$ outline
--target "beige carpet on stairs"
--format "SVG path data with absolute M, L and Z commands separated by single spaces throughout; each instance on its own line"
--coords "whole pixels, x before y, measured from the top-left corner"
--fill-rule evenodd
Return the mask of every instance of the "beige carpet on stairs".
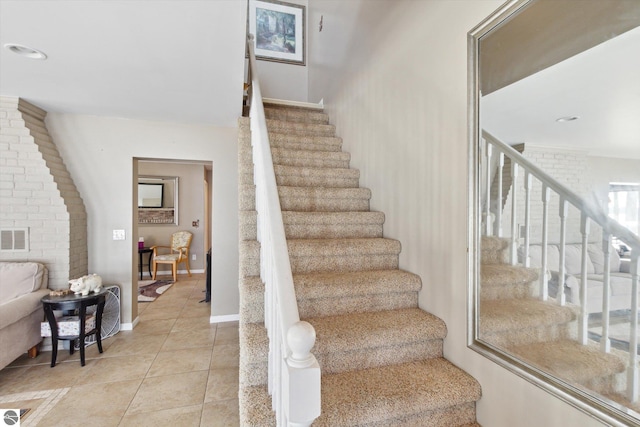
M 586 345 L 581 345 L 577 340 L 578 332 L 577 328 L 578 308 L 570 305 L 559 307 L 555 301 L 543 301 L 538 298 L 538 274 L 533 270 L 518 266 L 507 265 L 508 240 L 494 237 L 482 237 L 481 270 L 480 333 L 481 339 L 508 352 L 516 358 L 580 388 L 587 389 L 616 402 L 629 406 L 624 396 L 626 385 L 625 375 L 628 357 L 625 353 L 614 349 L 611 353 L 602 353 L 597 343 L 591 341 Z
M 370 190 L 359 187 L 359 172 L 349 168 L 350 155 L 341 150 L 342 144 L 328 118 L 321 110 L 265 105 L 265 111 L 300 315 L 316 328 L 317 340 L 313 351 L 322 367 L 322 413 L 313 426 L 426 426 L 433 427 L 476 426 L 475 405 L 482 393 L 478 382 L 442 357 L 447 328 L 442 320 L 418 308 L 418 293 L 422 285 L 419 276 L 397 268 L 401 243 L 383 236 L 384 213 L 369 211 Z M 275 426 L 275 419 L 267 389 L 268 340 L 264 326 L 264 286 L 259 277 L 260 248 L 256 238 L 255 196 L 248 118 L 241 118 L 238 149 L 240 205 L 240 416 L 242 426 Z

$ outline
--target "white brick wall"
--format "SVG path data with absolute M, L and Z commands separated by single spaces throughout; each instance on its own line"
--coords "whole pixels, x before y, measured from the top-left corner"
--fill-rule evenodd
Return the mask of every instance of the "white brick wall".
M 582 198 L 588 200 L 592 199 L 587 167 L 587 153 L 581 151 L 525 145 L 523 156 Z M 531 192 L 531 243 L 540 243 L 542 234 L 542 184 L 533 177 Z M 559 197 L 551 190 L 549 209 L 549 226 L 548 238 L 550 243 L 559 243 L 560 236 Z M 567 243 L 581 243 L 580 222 L 580 213 L 570 205 L 567 218 Z M 524 225 L 525 204 L 524 171 L 520 169 L 518 177 L 517 218 L 517 223 Z M 510 225 L 512 193 L 510 191 L 503 213 L 503 228 L 505 237 L 510 235 Z M 591 229 L 590 241 L 599 241 L 600 231 L 593 225 Z
M 0 97 L 0 227 L 28 227 L 30 231 L 29 253 L 0 252 L 0 260 L 30 260 L 44 263 L 49 268 L 49 287 L 53 289 L 68 288 L 68 280 L 87 274 L 87 222 L 84 204 L 62 159 L 44 124 L 46 112 L 18 98 Z

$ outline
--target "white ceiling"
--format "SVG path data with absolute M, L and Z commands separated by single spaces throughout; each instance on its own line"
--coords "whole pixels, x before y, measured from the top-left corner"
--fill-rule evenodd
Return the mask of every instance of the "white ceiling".
M 48 111 L 230 126 L 234 126 L 241 113 L 246 19 L 246 2 L 237 0 L 148 1 L 144 0 L 29 0 L 0 0 L 0 44 L 17 43 L 43 51 L 49 58 L 44 61 L 26 59 L 0 47 L 0 95 L 18 96 Z
M 483 127 L 500 139 L 510 144 L 521 143 L 585 150 L 591 155 L 598 156 L 640 159 L 640 26 L 557 64 L 483 97 L 481 101 L 481 119 Z M 561 123 L 556 122 L 557 117 L 578 116 L 579 120 Z

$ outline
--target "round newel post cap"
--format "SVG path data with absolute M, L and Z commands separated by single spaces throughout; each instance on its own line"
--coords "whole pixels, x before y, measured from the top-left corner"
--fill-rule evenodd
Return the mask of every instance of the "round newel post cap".
M 304 321 L 299 321 L 290 327 L 287 333 L 287 342 L 291 350 L 290 361 L 289 365 L 295 367 L 306 367 L 313 363 L 314 359 L 310 352 L 315 343 L 316 335 L 315 330 L 312 325 Z

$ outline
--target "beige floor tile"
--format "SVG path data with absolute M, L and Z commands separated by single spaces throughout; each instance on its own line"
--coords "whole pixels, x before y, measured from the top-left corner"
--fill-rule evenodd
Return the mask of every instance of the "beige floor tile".
M 207 391 L 204 402 L 208 403 L 216 401 L 223 401 L 237 398 L 238 394 L 239 376 L 239 372 L 238 368 L 228 367 L 226 368 L 217 368 L 209 370 L 209 377 L 207 385 Z
M 216 335 L 216 339 L 215 344 L 235 344 L 239 343 L 239 329 L 236 327 L 219 327 Z
M 213 347 L 214 342 L 216 335 L 216 330 L 212 329 L 203 329 L 201 330 L 192 330 L 175 332 L 171 332 L 168 336 L 162 347 L 162 351 L 178 350 L 190 348 L 205 347 Z
M 236 427 L 240 425 L 239 420 L 239 414 L 238 399 L 230 399 L 230 400 L 207 403 L 204 406 L 202 412 L 201 427 Z
M 196 371 L 208 371 L 211 359 L 211 349 L 206 347 L 191 349 L 159 352 L 156 357 L 148 372 L 147 377 L 153 377 L 171 374 Z
M 171 319 L 167 319 L 147 320 L 146 318 L 142 318 L 133 331 L 136 334 L 168 334 L 172 329 L 176 321 L 175 317 Z
M 143 379 L 157 356 L 154 354 L 144 354 L 138 355 L 104 358 L 96 361 L 83 377 L 78 380 L 77 385 L 103 383 L 139 379 Z
M 211 308 L 210 304 L 206 303 L 201 303 L 194 299 L 190 299 L 185 305 L 180 314 L 180 317 L 184 318 L 195 317 L 211 317 Z
M 125 332 L 120 332 L 118 338 L 103 355 L 109 357 L 157 353 L 164 343 L 168 335 L 142 335 L 134 334 L 133 331 L 127 331 Z
M 127 415 L 131 415 L 146 412 L 154 412 L 160 407 L 164 409 L 169 409 L 199 404 L 202 404 L 207 386 L 207 376 L 201 372 L 197 371 L 186 373 L 167 375 L 158 377 L 146 378 L 142 383 L 127 412 Z
M 207 316 L 193 317 L 182 317 L 177 319 L 171 331 L 172 332 L 180 332 L 196 330 L 202 330 L 207 329 L 216 331 L 217 327 L 216 324 L 211 324 L 209 320 L 211 316 Z
M 239 365 L 239 344 L 215 344 L 213 350 L 211 360 L 210 368 L 220 368 L 233 367 L 237 368 Z
M 126 414 L 119 425 L 121 427 L 147 427 L 176 426 L 185 427 L 200 426 L 201 415 L 202 409 L 202 405 L 196 405 L 156 411 L 137 414 Z
M 72 387 L 58 403 L 39 423 L 37 427 L 57 427 L 84 420 L 92 426 L 97 425 L 104 426 L 117 425 L 130 404 L 140 386 L 142 379 L 101 384 L 98 388 L 91 384 Z
M 169 308 L 157 308 L 157 307 L 145 309 L 139 316 L 140 320 L 148 321 L 152 320 L 173 319 L 177 319 L 182 311 L 182 306 L 177 307 Z
M 0 371 L 0 395 L 10 394 L 29 391 L 37 391 L 69 387 L 73 386 L 90 368 L 95 362 L 95 360 L 87 360 L 85 366 L 82 368 L 79 362 L 71 362 L 59 363 L 52 369 L 49 364 L 18 368 L 6 368 Z

